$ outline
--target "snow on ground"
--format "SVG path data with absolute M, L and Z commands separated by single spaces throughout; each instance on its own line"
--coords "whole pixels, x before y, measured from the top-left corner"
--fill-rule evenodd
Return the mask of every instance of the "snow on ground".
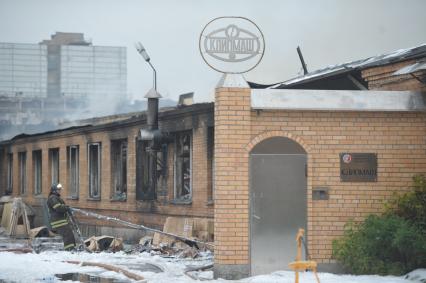
M 143 276 L 151 283 L 169 283 L 200 282 L 190 278 L 184 273 L 186 266 L 201 266 L 212 263 L 212 257 L 206 254 L 202 259 L 191 260 L 168 258 L 164 258 L 157 255 L 151 255 L 147 253 L 133 254 L 125 254 L 124 252 L 112 253 L 87 253 L 83 252 L 77 253 L 72 253 L 61 251 L 51 251 L 38 254 L 33 253 L 25 254 L 16 254 L 8 252 L 0 252 L 0 281 L 11 282 L 29 283 L 34 282 L 64 282 L 54 278 L 54 274 L 76 273 L 95 274 L 102 277 L 113 278 L 123 280 L 127 279 L 124 275 L 94 267 L 81 266 L 63 262 L 68 260 L 94 262 L 104 263 L 123 267 L 127 267 L 128 270 Z M 319 273 L 319 277 L 322 283 L 414 283 L 421 282 L 419 278 L 426 278 L 426 269 L 419 269 L 411 274 L 407 280 L 405 277 L 384 276 L 364 276 L 338 275 L 326 273 Z M 271 274 L 256 276 L 237 281 L 229 281 L 221 279 L 207 281 L 214 283 L 234 282 L 255 283 L 294 283 L 294 273 L 289 271 L 279 271 Z M 134 267 L 146 263 L 153 264 L 161 267 L 165 271 L 160 273 L 138 271 Z M 300 277 L 300 283 L 309 282 L 316 282 L 312 273 L 302 273 Z M 197 272 L 199 277 L 212 279 L 212 271 Z

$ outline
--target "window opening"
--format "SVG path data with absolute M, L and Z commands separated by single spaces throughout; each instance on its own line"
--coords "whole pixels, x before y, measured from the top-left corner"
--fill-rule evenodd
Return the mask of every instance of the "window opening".
M 34 190 L 34 194 L 37 195 L 41 194 L 42 190 L 42 152 L 41 150 L 40 150 L 33 151 L 32 157 L 33 159 L 33 172 Z
M 79 190 L 79 148 L 78 144 L 73 146 L 68 146 L 67 149 L 67 157 L 68 179 L 68 187 L 69 197 L 74 198 L 78 198 Z
M 18 153 L 19 167 L 19 174 L 18 178 L 19 180 L 19 184 L 20 194 L 25 194 L 26 192 L 26 182 L 27 184 L 26 175 L 26 152 L 20 152 Z
M 101 167 L 101 143 L 92 143 L 88 145 L 89 165 L 89 198 L 100 199 Z
M 7 184 L 6 193 L 7 195 L 12 194 L 13 188 L 13 153 L 8 153 L 7 156 Z
M 192 186 L 191 182 L 192 176 L 191 160 L 192 138 L 191 132 L 176 133 L 175 146 L 175 199 L 180 200 L 191 200 L 192 196 Z
M 55 183 L 59 183 L 59 149 L 57 148 L 53 149 L 49 149 L 50 168 L 51 180 L 51 184 Z
M 112 199 L 121 200 L 126 200 L 127 188 L 127 139 L 111 141 L 111 167 L 112 173 L 111 171 L 112 183 Z
M 150 152 L 147 149 L 149 143 L 146 141 L 136 140 L 136 198 L 138 200 L 151 200 L 155 199 L 155 189 L 152 187 L 150 187 L 149 156 Z

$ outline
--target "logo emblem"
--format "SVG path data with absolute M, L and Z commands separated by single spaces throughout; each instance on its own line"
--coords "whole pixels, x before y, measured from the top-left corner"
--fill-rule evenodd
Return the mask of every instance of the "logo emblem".
M 344 154 L 342 157 L 343 162 L 349 164 L 352 160 L 352 156 L 349 154 Z
M 238 17 L 220 17 L 209 22 L 204 28 L 200 36 L 199 43 L 200 53 L 204 60 L 209 66 L 217 71 L 224 73 L 244 73 L 249 71 L 258 65 L 262 58 L 264 53 L 264 39 L 262 33 L 255 23 L 246 18 Z

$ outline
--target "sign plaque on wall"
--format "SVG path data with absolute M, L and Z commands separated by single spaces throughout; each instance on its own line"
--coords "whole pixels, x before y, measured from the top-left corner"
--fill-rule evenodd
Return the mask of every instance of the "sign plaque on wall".
M 342 182 L 377 182 L 377 154 L 373 153 L 340 153 L 340 178 Z

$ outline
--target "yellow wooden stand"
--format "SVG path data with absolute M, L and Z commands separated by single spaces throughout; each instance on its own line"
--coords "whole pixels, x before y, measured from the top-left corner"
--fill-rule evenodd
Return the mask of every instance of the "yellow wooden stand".
M 315 276 L 317 283 L 320 283 L 319 276 L 318 278 L 317 271 L 317 263 L 314 261 L 303 261 L 301 260 L 302 256 L 302 241 L 304 234 L 304 229 L 299 229 L 299 230 L 296 237 L 297 245 L 297 252 L 296 261 L 289 263 L 289 267 L 293 270 L 295 271 L 295 283 L 299 283 L 299 272 L 302 272 L 308 270 L 312 270 Z

